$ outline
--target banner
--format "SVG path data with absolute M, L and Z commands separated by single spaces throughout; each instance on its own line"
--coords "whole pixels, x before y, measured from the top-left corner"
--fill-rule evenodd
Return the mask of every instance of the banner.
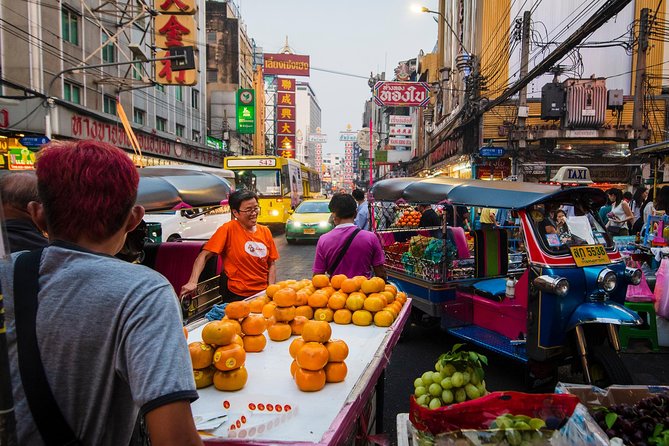
M 279 54 L 265 53 L 263 71 L 265 75 L 283 75 L 304 76 L 308 77 L 310 74 L 310 67 L 309 56 L 304 55 L 286 54 Z

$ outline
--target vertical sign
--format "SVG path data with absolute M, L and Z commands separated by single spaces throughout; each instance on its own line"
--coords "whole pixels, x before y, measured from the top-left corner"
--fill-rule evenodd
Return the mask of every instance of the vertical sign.
M 295 158 L 296 142 L 295 83 L 295 79 L 278 77 L 276 80 L 277 84 L 277 93 L 276 104 L 277 108 L 276 119 L 276 139 L 277 155 L 287 158 Z
M 241 134 L 251 134 L 255 133 L 255 93 L 253 89 L 238 89 L 236 97 L 236 112 L 237 132 Z
M 154 7 L 158 14 L 154 19 L 155 39 L 155 44 L 158 49 L 157 58 L 165 58 L 170 56 L 170 48 L 189 46 L 197 47 L 197 27 L 194 16 L 197 9 L 194 0 L 155 0 Z M 172 60 L 156 61 L 157 83 L 165 85 L 197 85 L 197 69 L 178 71 L 172 71 Z

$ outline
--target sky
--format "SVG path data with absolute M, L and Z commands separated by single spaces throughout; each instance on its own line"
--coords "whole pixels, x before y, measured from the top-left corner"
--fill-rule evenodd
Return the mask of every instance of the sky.
M 386 80 L 392 80 L 393 72 L 399 61 L 415 58 L 421 49 L 425 53 L 430 52 L 435 45 L 437 37 L 437 24 L 430 14 L 412 12 L 411 7 L 415 3 L 437 10 L 437 0 L 387 0 L 344 0 L 334 1 L 312 0 L 235 0 L 240 9 L 241 19 L 247 27 L 247 33 L 265 53 L 277 53 L 282 49 L 287 35 L 289 44 L 296 54 L 309 55 L 312 69 L 309 78 L 296 78 L 308 81 L 312 86 L 322 111 L 322 121 L 321 132 L 328 134 L 328 141 L 324 146 L 323 153 L 343 153 L 345 143 L 339 142 L 339 132 L 344 131 L 349 123 L 355 131 L 361 128 L 364 102 L 372 96 L 367 81 L 371 72 L 378 73 L 386 71 Z M 366 77 L 364 79 L 318 71 L 313 68 L 326 69 Z

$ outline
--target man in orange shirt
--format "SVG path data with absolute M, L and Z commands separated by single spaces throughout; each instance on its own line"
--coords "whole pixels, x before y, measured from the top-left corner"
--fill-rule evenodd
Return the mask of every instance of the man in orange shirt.
M 208 259 L 217 254 L 222 257 L 224 274 L 227 278 L 227 284 L 222 280 L 221 294 L 226 302 L 243 299 L 265 290 L 269 284 L 276 283 L 276 267 L 275 262 L 279 256 L 270 231 L 266 226 L 257 224 L 257 218 L 260 211 L 256 194 L 246 190 L 239 190 L 230 195 L 229 203 L 234 219 L 220 227 L 205 245 L 195 261 L 189 281 L 182 287 L 181 296 L 195 291 L 199 277 Z

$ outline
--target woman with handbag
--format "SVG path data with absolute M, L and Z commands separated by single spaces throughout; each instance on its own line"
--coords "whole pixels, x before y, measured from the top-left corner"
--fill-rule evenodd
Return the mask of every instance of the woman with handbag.
M 607 191 L 608 198 L 612 206 L 611 210 L 607 215 L 608 219 L 607 230 L 611 236 L 629 236 L 628 223 L 633 220 L 634 216 L 628 204 L 623 199 L 623 193 L 619 189 L 613 188 Z

